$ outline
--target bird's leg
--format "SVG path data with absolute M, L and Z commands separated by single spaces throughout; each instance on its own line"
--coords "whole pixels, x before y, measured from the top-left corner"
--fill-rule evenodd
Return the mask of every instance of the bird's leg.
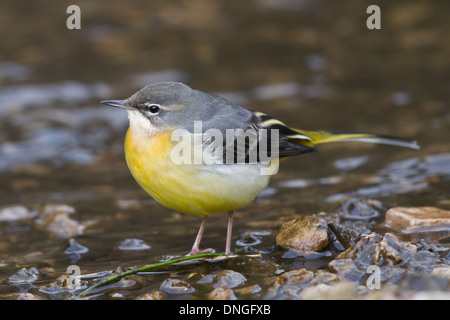
M 205 253 L 214 252 L 214 249 L 209 249 L 201 250 L 199 249 L 200 243 L 202 238 L 206 223 L 207 218 L 206 215 L 203 219 L 198 232 L 194 243 L 191 250 L 187 255 L 188 256 L 197 255 L 195 254 Z
M 230 211 L 228 214 L 228 221 L 227 232 L 225 255 L 230 255 L 231 253 L 231 240 L 233 221 L 234 211 Z

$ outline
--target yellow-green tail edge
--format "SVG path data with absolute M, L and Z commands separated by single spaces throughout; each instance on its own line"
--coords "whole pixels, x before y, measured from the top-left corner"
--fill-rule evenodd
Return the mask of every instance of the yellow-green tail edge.
M 301 144 L 305 145 L 309 147 L 313 147 L 318 144 L 337 142 L 352 141 L 364 142 L 378 144 L 383 144 L 404 147 L 414 149 L 420 149 L 420 147 L 416 141 L 404 139 L 383 135 L 376 134 L 372 133 L 361 133 L 357 132 L 353 133 L 342 132 L 342 133 L 323 131 L 308 131 L 297 129 L 291 129 L 303 135 L 310 138 L 310 140 L 303 140 L 302 138 Z

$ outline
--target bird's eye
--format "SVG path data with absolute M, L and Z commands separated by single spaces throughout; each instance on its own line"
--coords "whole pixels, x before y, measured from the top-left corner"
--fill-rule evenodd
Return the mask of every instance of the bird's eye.
M 154 114 L 158 114 L 161 109 L 159 105 L 153 104 L 148 104 L 150 105 L 146 105 L 146 110 L 151 113 Z

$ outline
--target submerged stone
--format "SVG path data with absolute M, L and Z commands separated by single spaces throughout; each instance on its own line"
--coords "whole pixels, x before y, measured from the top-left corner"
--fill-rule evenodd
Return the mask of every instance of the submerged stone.
M 358 241 L 359 241 L 364 231 L 354 226 L 354 224 L 343 223 L 341 224 L 334 222 L 329 222 L 328 225 L 330 229 L 336 237 L 336 238 L 345 250 L 352 246 Z
M 237 300 L 237 298 L 234 293 L 232 289 L 228 288 L 221 287 L 217 287 L 208 294 L 208 299 L 213 300 Z
M 137 297 L 136 296 L 136 300 L 166 300 L 167 298 L 167 294 L 160 290 L 154 290 L 154 291 L 147 293 L 144 294 Z
M 14 221 L 24 219 L 32 218 L 36 216 L 38 212 L 34 211 L 30 211 L 25 207 L 21 205 L 13 205 L 15 206 L 11 206 L 0 209 L 0 221 Z
M 240 255 L 228 260 L 226 264 L 227 268 L 234 270 L 238 270 L 242 273 L 247 274 L 270 274 L 274 273 L 278 266 L 271 260 L 265 259 L 260 256 L 256 256 Z
M 299 269 L 286 272 L 282 274 L 277 278 L 276 282 L 283 285 L 290 285 L 294 284 L 298 285 L 302 285 L 306 284 L 310 282 L 314 276 L 314 273 L 304 268 L 300 269 Z
M 345 258 L 357 259 L 359 255 L 360 255 L 367 250 L 374 250 L 374 246 L 382 239 L 381 235 L 380 235 L 376 233 L 370 233 L 352 246 L 337 256 L 336 259 L 347 259 Z M 371 259 L 370 260 L 370 264 L 372 264 Z M 364 255 L 367 256 L 367 254 Z M 367 263 L 369 262 L 368 260 Z
M 354 282 L 359 282 L 364 275 L 363 271 L 360 271 L 355 263 L 352 259 L 338 259 L 330 262 L 329 267 L 330 271 L 337 273 L 342 280 L 346 280 Z
M 131 238 L 133 239 L 126 239 L 122 241 L 118 248 L 121 250 L 144 250 L 149 249 L 152 247 L 151 246 L 146 244 L 143 240 L 139 239 Z
M 415 254 L 417 250 L 417 246 L 413 244 L 401 241 L 391 233 L 386 233 L 383 238 L 377 246 L 375 252 L 373 260 L 374 264 L 380 263 L 382 257 L 387 261 L 391 261 L 394 265 L 406 262 Z
M 34 267 L 32 267 L 28 269 L 24 268 L 20 269 L 16 274 L 9 277 L 9 282 L 14 283 L 30 283 L 35 281 L 38 280 L 39 271 Z
M 71 206 L 63 204 L 49 204 L 44 207 L 35 221 L 37 227 L 45 230 L 50 232 L 54 237 L 59 238 L 71 238 L 83 234 L 85 228 L 93 223 L 93 221 L 87 221 L 81 222 L 74 219 L 69 216 L 75 213 L 75 209 Z
M 217 275 L 217 279 L 216 283 L 212 286 L 215 288 L 221 287 L 226 288 L 233 288 L 243 284 L 247 281 L 246 277 L 240 273 L 232 270 L 221 270 Z
M 287 249 L 291 249 L 303 251 L 319 251 L 325 248 L 328 244 L 328 230 L 326 221 L 316 216 L 305 216 L 287 222 L 282 225 L 276 239 L 277 246 Z
M 380 214 L 379 210 L 376 209 L 367 201 L 356 198 L 352 198 L 343 203 L 339 211 L 340 216 L 346 219 L 367 220 L 377 218 Z
M 160 287 L 160 290 L 170 294 L 187 294 L 195 292 L 195 290 L 190 284 L 185 281 L 179 279 L 173 278 L 169 278 L 164 280 Z
M 413 207 L 409 208 L 403 207 L 396 207 L 390 209 L 386 212 L 385 225 L 399 232 L 406 233 L 413 233 L 431 231 L 450 231 L 450 211 L 432 207 Z

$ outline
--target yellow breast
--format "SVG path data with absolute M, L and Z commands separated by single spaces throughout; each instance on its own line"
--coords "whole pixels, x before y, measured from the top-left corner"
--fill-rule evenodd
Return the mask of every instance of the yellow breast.
M 172 162 L 171 151 L 174 145 L 170 138 L 170 132 L 149 136 L 135 135 L 129 127 L 125 141 L 125 154 L 128 166 L 133 176 L 142 188 L 157 201 L 167 207 L 180 212 L 202 216 L 217 212 L 225 212 L 241 208 L 249 204 L 267 185 L 269 177 L 261 175 L 258 168 L 254 165 L 245 164 L 229 165 L 178 164 Z
M 171 151 L 174 145 L 170 138 L 170 132 L 152 135 L 136 135 L 130 127 L 125 138 L 125 155 L 128 166 L 135 179 L 141 187 L 157 201 L 167 207 L 180 212 L 202 216 L 217 212 L 225 212 L 237 209 L 248 205 L 267 185 L 269 177 L 260 174 L 259 169 L 256 165 L 245 164 L 227 165 L 179 164 L 172 162 Z

